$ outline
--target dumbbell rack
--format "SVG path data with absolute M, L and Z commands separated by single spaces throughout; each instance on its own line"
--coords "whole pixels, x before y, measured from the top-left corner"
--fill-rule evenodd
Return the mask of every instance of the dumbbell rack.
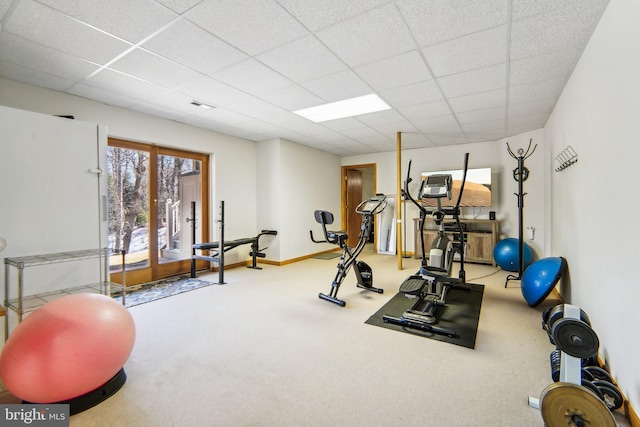
M 553 326 L 553 335 L 560 352 L 560 370 L 559 381 L 552 384 L 544 389 L 540 398 L 529 397 L 528 402 L 529 406 L 539 410 L 547 427 L 572 425 L 579 426 L 591 425 L 596 426 L 618 426 L 609 408 L 605 402 L 593 392 L 587 388 L 582 386 L 582 358 L 576 356 L 584 350 L 588 353 L 593 352 L 593 345 L 597 354 L 597 337 L 588 323 L 582 320 L 583 314 L 580 308 L 574 305 L 564 304 L 563 309 L 563 315 L 559 326 L 556 321 Z M 570 329 L 568 338 L 559 345 L 556 338 L 561 332 L 554 330 L 563 324 L 565 328 Z M 585 336 L 580 334 L 587 334 L 586 338 L 596 337 L 595 343 L 586 344 L 591 348 L 581 349 Z

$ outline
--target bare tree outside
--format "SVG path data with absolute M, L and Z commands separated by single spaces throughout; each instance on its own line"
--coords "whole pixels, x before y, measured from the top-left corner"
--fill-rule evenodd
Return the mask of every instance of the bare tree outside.
M 200 161 L 168 155 L 157 155 L 157 165 L 158 195 L 149 195 L 149 152 L 117 147 L 108 147 L 107 155 L 109 211 L 108 218 L 108 231 L 111 243 L 111 247 L 124 250 L 128 254 L 148 252 L 148 235 L 149 229 L 157 230 L 159 249 L 166 249 L 171 243 L 171 236 L 167 234 L 168 217 L 178 224 L 180 224 L 180 180 L 185 176 L 200 173 Z M 158 209 L 157 225 L 150 227 L 149 218 L 150 200 L 156 200 L 151 208 Z M 146 260 L 138 256 L 132 256 L 132 263 L 141 262 Z M 175 239 L 174 244 L 179 244 L 179 239 Z

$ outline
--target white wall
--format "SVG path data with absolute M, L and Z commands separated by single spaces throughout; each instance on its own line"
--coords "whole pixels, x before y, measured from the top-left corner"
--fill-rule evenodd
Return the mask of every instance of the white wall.
M 268 259 L 285 261 L 336 247 L 334 245 L 316 244 L 310 240 L 309 230 L 313 230 L 315 238 L 321 238 L 321 229 L 314 219 L 314 210 L 328 210 L 336 215 L 336 229 L 340 228 L 339 220 L 340 204 L 340 160 L 337 156 L 281 139 L 258 143 L 259 173 L 258 192 L 260 201 L 259 206 L 261 221 L 263 216 L 262 212 L 269 212 L 271 222 L 278 232 L 277 248 L 273 253 L 269 250 Z
M 550 189 L 552 193 L 550 220 L 552 224 L 552 251 L 566 256 L 570 271 L 569 280 L 563 281 L 561 291 L 566 298 L 586 311 L 600 339 L 600 351 L 623 392 L 637 412 L 640 408 L 640 370 L 637 365 L 640 346 L 637 330 L 640 320 L 638 301 L 640 297 L 640 283 L 636 269 L 638 236 L 632 214 L 637 211 L 637 191 L 640 126 L 640 55 L 640 3 L 636 0 L 612 0 L 595 31 L 545 128 L 545 135 L 554 157 L 570 144 L 578 154 L 579 162 L 564 171 L 552 174 Z
M 254 142 L 198 128 L 116 107 L 106 105 L 75 96 L 59 92 L 0 78 L 0 105 L 52 115 L 59 114 L 74 115 L 77 120 L 106 125 L 108 136 L 211 154 L 211 180 L 210 187 L 212 191 L 210 202 L 212 241 L 217 235 L 216 223 L 212 220 L 218 215 L 219 201 L 225 200 L 225 239 L 229 240 L 237 238 L 249 237 L 257 234 L 256 155 L 256 146 Z M 236 250 L 227 252 L 225 261 L 229 264 L 247 259 L 245 251 Z
M 438 170 L 461 169 L 464 161 L 464 153 L 469 152 L 469 168 L 492 167 L 493 204 L 491 208 L 464 208 L 463 212 L 464 218 L 488 218 L 489 211 L 495 211 L 500 223 L 502 237 L 518 237 L 518 216 L 517 199 L 514 194 L 518 189 L 518 184 L 513 178 L 512 172 L 517 166 L 517 161 L 509 156 L 506 144 L 507 140 L 514 152 L 519 148 L 526 149 L 530 139 L 534 140 L 531 145 L 538 144 L 536 151 L 525 163 L 530 172 L 529 178 L 524 184 L 524 191 L 528 193 L 525 199 L 524 223 L 526 227 L 531 226 L 537 229 L 534 241 L 526 241 L 534 250 L 539 257 L 545 256 L 544 190 L 545 174 L 543 163 L 544 130 L 540 129 L 498 141 L 418 149 L 402 150 L 402 181 L 406 179 L 408 161 L 413 160 L 411 173 L 413 180 L 410 190 L 414 196 L 419 185 L 421 172 Z M 397 179 L 396 164 L 396 151 L 389 152 L 343 157 L 341 161 L 343 166 L 370 163 L 377 163 L 377 192 L 395 196 Z M 407 202 L 406 226 L 407 252 L 413 252 L 414 245 L 413 230 L 413 219 L 419 216 L 418 208 Z

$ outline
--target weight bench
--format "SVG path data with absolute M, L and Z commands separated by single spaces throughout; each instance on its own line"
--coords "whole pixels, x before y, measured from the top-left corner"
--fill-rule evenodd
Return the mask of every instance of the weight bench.
M 239 246 L 250 244 L 251 248 L 250 254 L 252 258 L 252 264 L 247 268 L 260 269 L 257 265 L 257 257 L 264 258 L 267 254 L 260 252 L 259 239 L 262 235 L 277 235 L 277 231 L 273 230 L 262 230 L 257 236 L 249 238 L 243 238 L 229 241 L 215 242 L 192 244 L 191 271 L 191 278 L 196 278 L 196 260 L 203 260 L 211 262 L 217 262 L 219 265 L 219 280 L 218 284 L 224 284 L 224 253 Z M 199 255 L 195 252 L 204 250 L 212 251 L 211 255 Z

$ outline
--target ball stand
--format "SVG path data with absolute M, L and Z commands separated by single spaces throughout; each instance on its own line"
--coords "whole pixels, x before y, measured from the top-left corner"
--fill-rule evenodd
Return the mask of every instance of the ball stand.
M 68 404 L 70 409 L 70 415 L 74 415 L 97 405 L 112 396 L 125 384 L 127 377 L 123 367 L 118 372 L 118 373 L 103 385 L 91 391 L 84 394 L 68 400 L 56 402 L 48 402 L 51 404 Z M 24 404 L 38 404 L 38 402 L 31 402 L 23 401 Z
M 540 398 L 529 397 L 528 402 L 530 406 L 541 411 L 542 418 L 547 427 L 566 426 L 574 426 L 578 427 L 591 426 L 616 427 L 617 424 L 613 415 L 605 403 L 592 391 L 582 386 L 582 360 L 565 352 L 561 349 L 560 381 L 547 386 L 542 392 Z M 565 303 L 563 318 L 581 321 L 581 311 L 579 307 Z M 579 332 L 574 339 L 579 340 Z

